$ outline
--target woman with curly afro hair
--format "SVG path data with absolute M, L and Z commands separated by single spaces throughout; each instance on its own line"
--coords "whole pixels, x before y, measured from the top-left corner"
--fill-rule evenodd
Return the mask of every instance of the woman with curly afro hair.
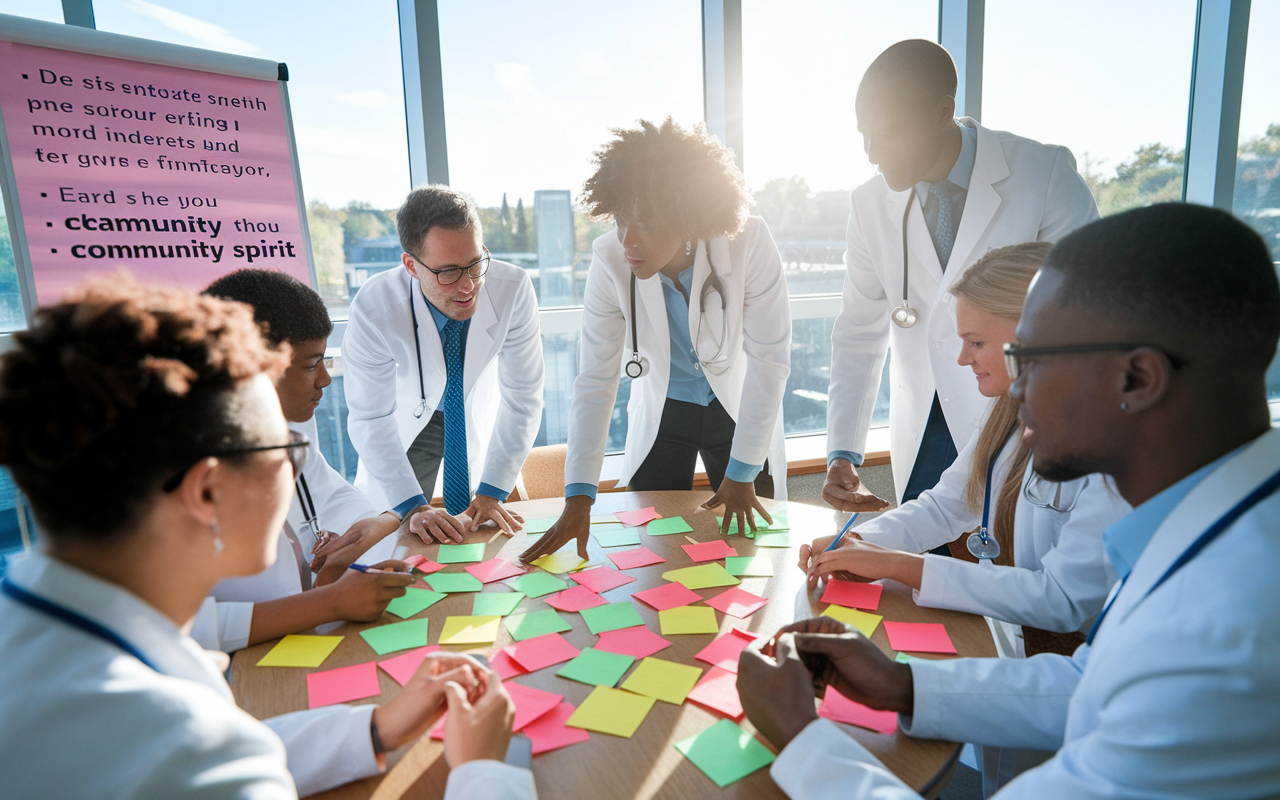
M 559 521 L 523 558 L 532 560 L 576 537 L 583 557 L 619 379 L 624 374 L 633 379 L 628 406 L 628 428 L 620 482 L 634 490 L 690 490 L 699 454 L 715 493 L 701 508 L 724 507 L 724 531 L 756 529 L 755 512 L 772 522 L 758 496 L 785 498 L 785 460 L 781 406 L 788 374 L 791 327 L 786 285 L 778 250 L 762 218 L 748 216 L 749 202 L 732 152 L 700 126 L 686 129 L 669 119 L 658 125 L 641 119 L 636 128 L 614 129 L 614 138 L 594 154 L 595 171 L 585 184 L 581 202 L 595 219 L 612 219 L 618 227 L 596 240 L 585 290 L 580 363 L 571 405 L 565 473 L 567 504 Z

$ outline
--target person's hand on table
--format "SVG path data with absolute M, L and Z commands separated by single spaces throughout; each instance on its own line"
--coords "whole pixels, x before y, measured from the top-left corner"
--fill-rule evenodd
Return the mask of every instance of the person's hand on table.
M 464 515 L 455 516 L 448 513 L 445 509 L 424 505 L 416 508 L 407 515 L 406 522 L 409 531 L 419 536 L 424 543 L 431 544 L 455 542 L 463 542 L 466 533 L 471 529 L 471 520 Z
M 436 652 L 426 656 L 406 685 L 395 698 L 373 711 L 373 719 L 385 751 L 394 750 L 420 737 L 438 718 L 443 709 L 448 685 L 458 686 L 461 692 L 479 698 L 484 686 L 485 670 L 477 661 L 463 654 Z
M 899 551 L 859 539 L 846 537 L 839 547 L 829 552 L 818 552 L 810 558 L 809 579 L 811 587 L 821 579 L 834 575 L 841 577 L 852 575 L 869 580 L 887 578 L 895 580 L 917 589 L 921 587 L 924 559 L 922 555 Z
M 777 637 L 779 652 L 785 639 L 790 638 L 796 655 L 813 674 L 813 696 L 821 696 L 827 686 L 831 686 L 847 698 L 876 709 L 911 714 L 913 710 L 913 681 L 910 665 L 898 663 L 886 655 L 864 635 L 838 621 L 823 617 L 819 617 L 780 627 Z
M 817 538 L 810 544 L 802 544 L 800 548 L 798 563 L 799 568 L 806 573 L 808 581 L 808 587 L 811 592 L 818 584 L 821 578 L 813 570 L 815 557 L 822 554 L 835 538 L 835 534 Z M 844 580 L 856 580 L 856 576 L 849 573 L 836 571 L 825 577 L 834 577 Z M 840 547 L 844 547 L 848 540 L 861 538 L 853 531 L 848 531 L 841 543 Z
M 758 528 L 752 511 L 758 511 L 768 524 L 772 524 L 772 519 L 755 494 L 753 482 L 741 482 L 725 477 L 716 493 L 698 508 L 701 510 L 708 510 L 724 506 L 721 534 L 728 536 L 732 523 L 736 519 L 738 532 L 745 534 L 748 528 L 754 532 Z
M 448 704 L 448 716 L 445 723 L 444 744 L 446 761 L 451 769 L 473 760 L 503 760 L 507 751 L 512 733 L 515 705 L 502 684 L 501 678 L 495 671 L 487 670 L 483 672 L 482 692 L 472 697 L 456 682 L 448 682 L 445 687 Z
M 814 694 L 813 676 L 796 652 L 792 633 L 780 636 L 767 655 L 757 641 L 740 652 L 736 685 L 745 714 L 759 732 L 780 751 L 811 722 L 817 718 L 813 702 Z
M 393 559 L 370 565 L 368 573 L 349 569 L 333 583 L 311 591 L 321 593 L 329 604 L 334 619 L 368 622 L 378 620 L 392 599 L 406 594 L 405 589 L 416 580 L 410 570 L 410 566 L 402 561 Z
M 590 523 L 592 500 L 587 494 L 567 498 L 564 510 L 558 520 L 531 546 L 520 557 L 521 563 L 528 564 L 543 556 L 556 552 L 565 544 L 573 539 L 577 539 L 579 556 L 584 560 L 588 558 L 587 544 L 590 532 Z
M 822 493 L 823 500 L 838 510 L 850 512 L 869 512 L 882 511 L 889 507 L 890 503 L 868 492 L 858 491 L 862 484 L 854 466 L 849 461 L 842 458 L 832 459 Z
M 510 536 L 522 529 L 523 517 L 519 514 L 506 508 L 502 503 L 495 498 L 477 494 L 462 515 L 470 518 L 469 530 L 474 531 L 487 521 L 493 521 L 506 535 Z
M 387 513 L 357 521 L 342 536 L 332 536 L 323 543 L 318 539 L 313 551 L 313 559 L 309 568 L 316 576 L 313 585 L 317 587 L 332 583 L 339 579 L 351 564 L 355 563 L 372 546 L 397 530 L 402 522 L 392 513 Z

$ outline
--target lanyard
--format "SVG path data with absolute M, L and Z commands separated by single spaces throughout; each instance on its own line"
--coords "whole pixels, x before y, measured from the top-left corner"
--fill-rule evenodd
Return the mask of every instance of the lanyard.
M 7 580 L 1 580 L 0 590 L 15 601 L 37 611 L 42 612 L 90 635 L 109 642 L 157 672 L 161 672 L 153 663 L 128 641 L 109 629 L 71 610 L 28 592 Z
M 1280 486 L 1280 470 L 1271 476 L 1221 517 L 1194 541 L 1165 572 L 1146 594 L 1153 592 L 1180 569 L 1188 563 L 1216 538 L 1224 532 L 1244 514 L 1276 491 Z M 1121 584 L 1093 625 L 1086 639 L 1086 644 L 1091 644 L 1102 622 L 1118 597 L 1128 576 L 1126 575 Z

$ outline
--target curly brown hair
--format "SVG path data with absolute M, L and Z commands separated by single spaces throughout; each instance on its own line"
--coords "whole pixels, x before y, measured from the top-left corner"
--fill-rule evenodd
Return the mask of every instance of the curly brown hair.
M 660 126 L 639 119 L 637 128 L 613 129 L 614 138 L 594 154 L 595 173 L 585 182 L 580 200 L 591 217 L 599 219 L 632 217 L 667 231 L 704 240 L 738 234 L 746 224 L 749 204 L 742 173 L 736 166 L 733 151 L 707 132 L 702 124 L 686 129 L 668 117 Z
M 235 410 L 234 391 L 258 374 L 279 375 L 288 364 L 288 355 L 265 344 L 248 306 L 176 289 L 141 285 L 126 273 L 89 282 L 58 303 L 37 309 L 30 329 L 14 335 L 15 348 L 0 356 L 0 463 L 9 467 L 18 486 L 28 495 L 37 520 L 47 534 L 103 539 L 121 535 L 135 524 L 163 480 L 210 452 L 255 445 Z

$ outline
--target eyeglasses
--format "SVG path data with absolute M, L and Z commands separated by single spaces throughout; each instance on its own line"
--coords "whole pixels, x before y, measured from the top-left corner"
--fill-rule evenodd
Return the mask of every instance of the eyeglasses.
M 1100 343 L 1046 347 L 1034 347 L 1026 348 L 1007 343 L 1003 347 L 1006 368 L 1011 381 L 1017 381 L 1023 370 L 1023 361 L 1029 358 L 1054 355 L 1131 350 L 1146 346 L 1157 350 L 1167 357 L 1175 369 L 1181 367 L 1184 363 L 1182 359 L 1161 349 L 1152 346 L 1133 343 Z
M 1054 511 L 1065 513 L 1073 510 L 1080 496 L 1091 479 L 1087 476 L 1082 480 L 1064 483 L 1048 481 L 1033 471 L 1023 488 L 1024 496 L 1032 505 Z
M 295 480 L 302 470 L 306 456 L 306 449 L 312 443 L 303 435 L 295 431 L 289 430 L 290 441 L 285 444 L 269 445 L 211 452 L 204 455 L 176 474 L 162 485 L 162 491 L 170 493 L 177 489 L 185 476 L 196 463 L 205 458 L 212 457 L 237 455 L 281 449 L 285 449 L 289 458 Z
M 459 281 L 464 273 L 470 276 L 473 280 L 477 280 L 485 274 L 491 261 L 491 257 L 486 250 L 486 255 L 465 267 L 456 267 L 439 270 L 429 267 L 416 257 L 410 254 L 416 262 L 435 276 L 438 283 L 443 286 L 451 285 Z

